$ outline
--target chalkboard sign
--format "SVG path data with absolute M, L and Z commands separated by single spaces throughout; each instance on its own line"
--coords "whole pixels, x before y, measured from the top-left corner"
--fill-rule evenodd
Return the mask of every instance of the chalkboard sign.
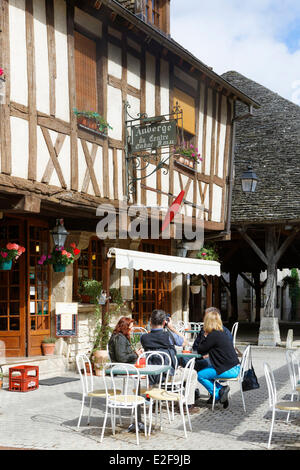
M 77 336 L 77 325 L 78 307 L 78 303 L 56 302 L 56 337 L 73 337 Z

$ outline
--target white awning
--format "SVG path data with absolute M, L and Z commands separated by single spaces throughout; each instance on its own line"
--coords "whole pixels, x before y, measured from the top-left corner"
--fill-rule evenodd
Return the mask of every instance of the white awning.
M 114 248 L 110 248 L 107 255 L 109 257 L 114 257 L 116 260 L 116 269 L 129 269 L 149 271 L 166 272 L 188 274 L 203 275 L 220 276 L 220 262 L 199 259 L 178 257 L 159 254 Z

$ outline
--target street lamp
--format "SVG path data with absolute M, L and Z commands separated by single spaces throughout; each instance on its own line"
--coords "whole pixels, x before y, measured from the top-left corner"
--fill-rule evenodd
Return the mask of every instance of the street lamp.
M 248 170 L 243 173 L 241 178 L 242 182 L 242 186 L 243 192 L 249 193 L 250 192 L 254 193 L 256 189 L 258 178 L 255 172 L 253 171 L 251 166 L 249 164 L 248 169 Z
M 65 228 L 63 219 L 56 219 L 56 225 L 54 229 L 50 232 L 52 236 L 55 247 L 63 247 L 69 234 Z

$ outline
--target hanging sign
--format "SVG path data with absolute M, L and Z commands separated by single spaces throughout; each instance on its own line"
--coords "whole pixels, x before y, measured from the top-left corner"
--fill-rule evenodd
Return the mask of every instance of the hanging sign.
M 77 321 L 78 307 L 78 303 L 57 302 L 55 307 L 56 319 L 56 337 L 71 337 L 77 335 Z
M 177 144 L 177 120 L 171 120 L 163 122 L 155 123 L 151 123 L 146 125 L 138 126 L 131 126 L 131 152 L 133 153 L 145 150 L 153 150 L 162 147 L 169 146 Z

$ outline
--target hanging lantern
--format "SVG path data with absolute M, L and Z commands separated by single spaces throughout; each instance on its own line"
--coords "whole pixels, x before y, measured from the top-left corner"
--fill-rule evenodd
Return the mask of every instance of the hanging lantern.
M 242 182 L 242 186 L 243 192 L 247 192 L 247 193 L 251 192 L 254 193 L 256 189 L 258 178 L 255 172 L 253 171 L 251 166 L 249 164 L 248 169 L 248 170 L 243 173 L 241 178 Z
M 69 234 L 65 228 L 63 223 L 63 219 L 57 219 L 55 228 L 50 232 L 52 236 L 55 247 L 64 247 L 67 237 Z

